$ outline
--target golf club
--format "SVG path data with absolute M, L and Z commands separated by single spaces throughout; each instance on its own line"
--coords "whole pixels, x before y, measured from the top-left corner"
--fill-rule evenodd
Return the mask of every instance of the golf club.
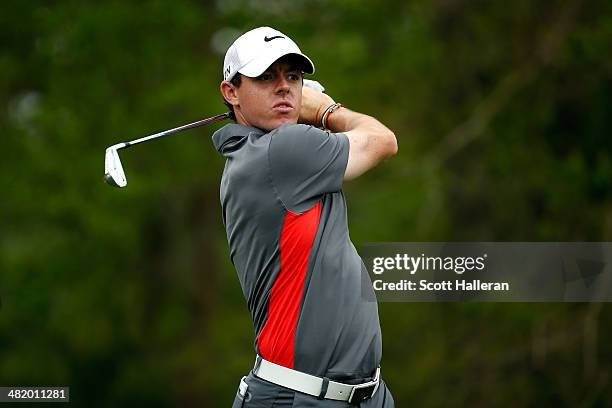
M 190 129 L 225 120 L 230 117 L 230 113 L 226 113 L 215 116 L 161 132 L 131 141 L 116 144 L 111 146 L 106 149 L 105 160 L 105 174 L 104 178 L 107 183 L 112 186 L 122 188 L 127 186 L 127 180 L 119 157 L 118 150 L 125 149 L 132 146 L 155 139 L 181 132 Z
M 128 142 L 119 143 L 111 146 L 106 149 L 105 162 L 105 174 L 104 178 L 107 183 L 112 186 L 122 188 L 127 186 L 127 180 L 119 157 L 118 150 L 125 149 L 134 145 L 158 138 L 171 135 L 182 131 L 225 120 L 230 118 L 230 112 L 222 114 L 164 131 L 148 136 Z M 325 88 L 317 81 L 313 80 L 304 79 L 303 85 L 319 92 L 324 92 Z

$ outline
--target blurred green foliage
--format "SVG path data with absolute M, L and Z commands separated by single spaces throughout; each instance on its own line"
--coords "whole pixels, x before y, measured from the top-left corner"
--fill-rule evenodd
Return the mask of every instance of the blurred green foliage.
M 379 241 L 612 241 L 612 58 L 612 3 L 605 0 L 581 1 L 516 2 L 449 0 L 399 2 L 386 0 L 303 1 L 282 2 L 269 0 L 53 2 L 21 0 L 0 5 L 0 125 L 2 130 L 0 264 L 0 385 L 69 385 L 72 403 L 79 406 L 230 406 L 240 378 L 253 362 L 253 329 L 227 250 L 218 199 L 218 184 L 224 163 L 209 141 L 214 128 L 203 128 L 121 153 L 131 185 L 121 192 L 102 183 L 103 154 L 105 147 L 225 111 L 218 89 L 224 50 L 241 31 L 268 24 L 292 36 L 317 65 L 316 77 L 335 99 L 380 119 L 398 134 L 399 155 L 346 187 L 352 240 L 357 244 Z M 399 406 L 612 406 L 611 320 L 607 304 L 431 304 L 380 304 L 384 343 L 383 372 Z

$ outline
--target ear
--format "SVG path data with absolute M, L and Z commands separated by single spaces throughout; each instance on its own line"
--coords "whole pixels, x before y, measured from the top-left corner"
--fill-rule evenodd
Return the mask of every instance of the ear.
M 235 107 L 239 105 L 239 96 L 238 98 L 236 87 L 227 80 L 222 81 L 220 86 L 220 90 L 224 99 L 228 101 L 232 105 Z

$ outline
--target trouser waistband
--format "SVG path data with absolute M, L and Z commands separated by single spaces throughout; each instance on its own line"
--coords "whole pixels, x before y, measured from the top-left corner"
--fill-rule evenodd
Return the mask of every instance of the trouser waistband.
M 376 393 L 380 382 L 380 367 L 378 367 L 373 380 L 361 384 L 351 385 L 333 381 L 326 377 L 319 377 L 279 365 L 266 360 L 259 356 L 257 356 L 253 372 L 253 374 L 260 378 L 283 387 L 314 396 L 320 399 L 328 399 L 341 401 L 345 401 L 351 404 L 357 404 L 370 398 Z

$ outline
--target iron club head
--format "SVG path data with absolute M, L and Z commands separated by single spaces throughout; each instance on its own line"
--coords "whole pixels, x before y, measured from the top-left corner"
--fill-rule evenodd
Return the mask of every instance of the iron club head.
M 107 183 L 112 186 L 122 188 L 127 186 L 127 180 L 117 151 L 127 145 L 124 142 L 116 145 L 111 146 L 106 149 L 105 160 L 105 174 L 104 178 Z
M 104 180 L 111 186 L 122 188 L 127 186 L 127 180 L 118 154 L 118 150 L 155 139 L 174 134 L 190 129 L 225 120 L 231 117 L 231 113 L 225 113 L 164 131 L 127 142 L 116 144 L 107 148 L 105 156 L 105 173 Z

